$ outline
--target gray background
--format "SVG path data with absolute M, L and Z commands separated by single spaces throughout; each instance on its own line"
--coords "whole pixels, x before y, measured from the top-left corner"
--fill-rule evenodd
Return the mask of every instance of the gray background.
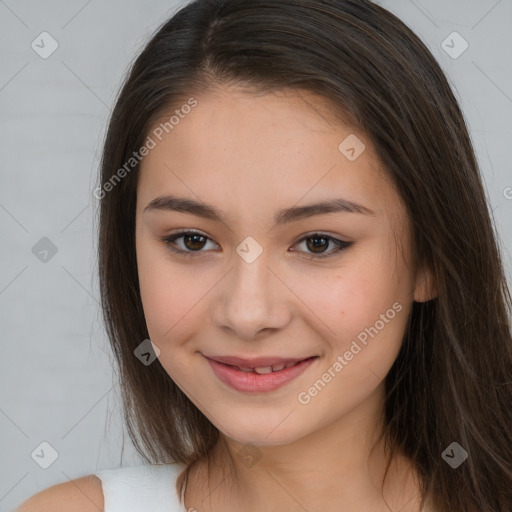
M 129 442 L 121 420 L 119 396 L 112 365 L 113 361 L 101 320 L 98 299 L 95 228 L 97 200 L 92 196 L 106 123 L 121 80 L 130 63 L 161 22 L 175 12 L 179 4 L 175 1 L 67 0 L 27 1 L 0 0 L 0 120 L 2 148 L 0 204 L 1 251 L 0 278 L 0 316 L 3 335 L 1 364 L 0 417 L 0 512 L 11 510 L 29 496 L 51 485 L 89 474 L 100 469 L 141 463 L 141 459 Z M 447 74 L 468 121 L 501 242 L 509 280 L 511 275 L 512 212 L 512 179 L 510 149 L 512 138 L 512 71 L 510 61 L 512 45 L 512 0 L 379 0 L 379 4 L 394 12 L 424 40 Z M 50 33 L 60 46 L 51 56 L 43 60 L 30 45 L 44 30 Z M 457 58 L 450 57 L 440 44 L 455 30 L 470 44 L 467 50 Z M 46 440 L 58 453 L 58 457 L 48 469 L 41 468 L 30 455 Z M 43 236 L 51 240 L 58 252 L 43 262 L 31 250 Z

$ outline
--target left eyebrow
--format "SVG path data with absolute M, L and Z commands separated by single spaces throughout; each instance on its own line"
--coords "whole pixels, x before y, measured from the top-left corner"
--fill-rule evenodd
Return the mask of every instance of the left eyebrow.
M 374 211 L 362 205 L 340 198 L 298 207 L 291 207 L 280 210 L 275 214 L 274 219 L 275 224 L 282 225 L 306 218 L 319 215 L 333 213 L 352 213 L 373 216 L 377 215 Z M 222 211 L 211 205 L 191 199 L 178 197 L 170 195 L 160 196 L 150 201 L 144 209 L 144 214 L 148 211 L 176 211 L 193 215 L 224 223 L 224 219 L 227 215 Z

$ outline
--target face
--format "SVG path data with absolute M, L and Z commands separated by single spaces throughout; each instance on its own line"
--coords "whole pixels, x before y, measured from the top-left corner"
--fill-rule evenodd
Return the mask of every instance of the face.
M 287 444 L 335 423 L 376 394 L 398 353 L 413 300 L 427 300 L 424 275 L 413 280 L 410 270 L 410 225 L 401 200 L 381 168 L 369 141 L 360 133 L 328 117 L 329 106 L 320 99 L 305 93 L 284 92 L 259 95 L 228 87 L 195 98 L 198 104 L 163 136 L 142 160 L 137 192 L 136 246 L 141 296 L 150 338 L 159 351 L 159 361 L 172 379 L 222 433 L 238 442 L 262 445 Z M 340 208 L 308 208 L 314 204 L 336 201 Z M 193 202 L 210 205 L 201 210 Z

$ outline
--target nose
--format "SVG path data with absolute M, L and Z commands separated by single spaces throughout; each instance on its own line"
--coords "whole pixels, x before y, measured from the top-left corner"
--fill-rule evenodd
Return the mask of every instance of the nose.
M 275 330 L 283 329 L 290 321 L 291 316 L 290 297 L 291 292 L 283 283 L 283 278 L 278 276 L 276 271 L 269 267 L 269 263 L 264 251 L 256 260 L 249 263 L 237 255 L 234 259 L 234 266 L 221 282 L 217 293 L 213 298 L 213 316 L 214 324 L 220 328 L 231 333 L 239 339 L 252 340 L 260 337 L 264 332 L 269 333 Z

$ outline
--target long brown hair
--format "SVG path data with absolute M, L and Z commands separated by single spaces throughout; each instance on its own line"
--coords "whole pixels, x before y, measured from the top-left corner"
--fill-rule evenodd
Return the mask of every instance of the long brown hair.
M 139 291 L 135 245 L 135 213 L 138 164 L 129 169 L 125 165 L 144 143 L 154 122 L 195 95 L 222 84 L 240 84 L 252 91 L 270 91 L 284 88 L 308 91 L 329 100 L 340 119 L 364 133 L 374 148 L 406 206 L 413 230 L 414 270 L 424 265 L 431 269 L 437 282 L 437 297 L 424 303 L 414 302 L 400 352 L 386 378 L 385 427 L 382 436 L 391 448 L 405 453 L 421 476 L 423 497 L 427 496 L 437 512 L 510 512 L 512 508 L 512 340 L 510 322 L 512 303 L 480 174 L 464 118 L 442 69 L 420 39 L 396 16 L 367 0 L 194 0 L 162 24 L 134 62 L 119 93 L 105 139 L 97 198 L 101 198 L 99 225 L 99 276 L 104 321 L 120 373 L 124 413 L 129 435 L 139 453 L 150 463 L 182 462 L 189 468 L 198 460 L 209 457 L 219 438 L 219 432 L 174 383 L 158 361 L 146 367 L 134 355 L 134 350 L 148 335 Z M 468 459 L 455 470 L 443 460 L 441 453 L 455 441 L 469 453 Z

